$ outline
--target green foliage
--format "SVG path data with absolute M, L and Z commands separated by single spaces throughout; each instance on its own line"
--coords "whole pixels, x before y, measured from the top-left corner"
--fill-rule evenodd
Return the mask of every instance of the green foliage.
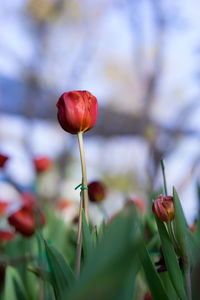
M 69 294 L 68 299 L 72 300 L 74 299 L 78 300 L 103 299 L 108 300 L 113 299 L 118 299 L 119 293 L 127 295 L 125 299 L 131 299 L 127 297 L 132 294 L 132 290 L 137 272 L 139 268 L 140 264 L 137 254 L 140 248 L 140 244 L 138 238 L 136 221 L 135 210 L 131 209 L 122 213 L 113 220 L 106 230 L 101 240 L 85 263 L 82 269 L 81 275 Z M 128 285 L 129 292 L 125 290 L 126 285 Z
M 93 245 L 92 237 L 90 233 L 90 231 L 88 225 L 86 221 L 84 210 L 82 210 L 82 241 L 83 247 L 84 259 L 87 260 L 91 254 L 92 253 Z
M 158 228 L 162 246 L 163 253 L 165 261 L 166 266 L 173 286 L 177 294 L 180 298 L 181 299 L 187 299 L 183 283 L 182 274 L 179 265 L 177 257 L 170 239 L 166 229 L 164 223 L 159 220 L 156 217 L 156 220 Z
M 66 299 L 66 295 L 75 281 L 75 276 L 69 265 L 66 262 L 63 257 L 56 249 L 56 248 L 44 241 L 48 263 L 52 285 L 54 289 L 56 299 L 59 300 Z
M 188 227 L 187 224 L 183 211 L 178 195 L 175 188 L 173 188 L 174 207 L 175 213 L 175 221 L 174 219 L 175 226 L 175 230 L 176 236 L 181 253 L 181 257 L 183 262 L 184 268 L 189 268 L 190 266 L 189 249 L 187 243 L 188 243 L 187 238 Z
M 15 269 L 9 266 L 6 269 L 6 278 L 5 283 L 4 298 L 2 299 L 7 300 L 27 300 L 28 298 L 22 281 L 19 275 Z

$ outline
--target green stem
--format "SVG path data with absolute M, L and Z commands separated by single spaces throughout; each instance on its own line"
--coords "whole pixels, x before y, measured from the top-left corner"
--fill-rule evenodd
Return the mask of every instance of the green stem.
M 88 198 L 87 181 L 86 167 L 85 158 L 83 142 L 83 137 L 82 132 L 80 132 L 76 135 L 78 135 L 78 139 L 80 152 L 81 163 L 82 173 L 82 192 L 81 192 L 83 195 L 83 206 L 87 223 L 89 223 L 88 206 Z
M 179 253 L 179 248 L 176 241 L 173 230 L 171 221 L 167 221 L 169 222 L 166 222 L 169 234 L 170 237 L 175 250 L 176 250 L 177 254 Z
M 161 160 L 161 165 L 163 177 L 164 185 L 165 196 L 169 195 L 168 194 L 167 186 L 166 179 L 165 171 L 164 160 Z

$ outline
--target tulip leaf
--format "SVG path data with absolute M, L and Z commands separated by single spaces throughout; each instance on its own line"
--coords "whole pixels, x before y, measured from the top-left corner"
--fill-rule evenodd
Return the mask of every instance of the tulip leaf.
M 68 265 L 63 257 L 56 249 L 56 248 L 51 245 L 50 245 L 44 240 L 48 264 L 50 272 L 51 280 L 53 286 L 56 299 L 57 300 L 59 300 L 66 299 L 66 295 L 75 282 L 75 276 L 69 265 Z
M 177 294 L 182 300 L 186 300 L 187 298 L 184 287 L 182 275 L 179 265 L 177 257 L 166 229 L 164 223 L 159 220 L 156 218 L 157 225 L 159 232 L 164 257 L 167 270 L 173 286 Z
M 199 258 L 200 248 L 200 239 L 188 229 L 186 230 L 187 238 L 187 243 L 189 251 L 190 257 L 190 262 L 193 268 L 197 262 Z
M 140 263 L 137 255 L 140 248 L 140 244 L 137 235 L 137 231 L 135 217 L 135 210 L 129 209 L 119 214 L 109 225 L 105 230 L 104 235 L 93 250 L 83 266 L 82 271 L 78 280 L 72 289 L 68 296 L 67 300 L 111 300 L 117 299 L 119 293 L 124 293 L 123 289 L 124 289 L 130 274 L 132 274 L 132 282 L 131 287 L 134 286 L 135 278 L 140 266 Z M 130 289 L 130 286 L 126 287 Z
M 168 296 L 170 300 L 177 300 L 178 298 L 173 286 L 172 285 L 171 280 L 170 280 L 168 272 L 161 272 L 160 275 L 161 278 L 165 288 L 167 292 Z
M 16 270 L 12 267 L 8 266 L 6 269 L 5 289 L 4 292 L 4 300 L 27 300 L 28 298 L 26 294 L 25 289 L 23 285 L 23 283 L 19 275 Z
M 141 237 L 141 240 L 142 246 L 139 253 L 139 254 L 142 264 L 145 274 L 153 299 L 158 300 L 162 299 L 163 300 L 169 300 L 169 297 L 168 297 L 161 280 L 159 276 L 151 259 L 144 242 Z
M 93 248 L 92 239 L 90 232 L 89 227 L 86 220 L 84 211 L 82 208 L 82 237 L 83 247 L 84 259 L 87 260 L 91 253 Z
M 187 223 L 185 218 L 181 204 L 177 193 L 175 187 L 173 189 L 174 206 L 175 216 L 174 224 L 175 222 L 175 230 L 176 236 L 181 253 L 182 261 L 183 259 L 184 268 L 189 268 L 190 261 L 189 256 L 189 250 L 187 244 L 187 235 L 186 233 L 188 229 Z

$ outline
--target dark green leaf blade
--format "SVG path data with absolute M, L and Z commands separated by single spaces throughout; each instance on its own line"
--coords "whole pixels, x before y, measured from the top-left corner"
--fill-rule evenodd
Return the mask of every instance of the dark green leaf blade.
M 187 232 L 188 228 L 187 224 L 183 211 L 178 195 L 174 186 L 173 189 L 174 206 L 175 214 L 175 218 L 174 220 L 175 224 L 175 228 L 176 236 L 180 250 L 181 250 L 181 255 L 183 262 L 185 268 L 189 268 L 190 263 L 189 254 L 189 250 L 187 244 Z
M 84 265 L 79 279 L 73 288 L 67 299 L 70 300 L 107 300 L 116 299 L 119 292 L 121 292 L 128 277 L 131 272 L 133 273 L 132 282 L 134 286 L 134 280 L 140 265 L 137 254 L 139 251 L 139 242 L 137 236 L 135 217 L 135 210 L 129 210 L 122 213 L 114 220 L 111 223 L 106 229 L 102 239 L 98 242 L 96 247 Z
M 49 268 L 51 276 L 51 280 L 54 290 L 56 299 L 59 300 L 66 299 L 66 296 L 69 291 L 75 282 L 75 276 L 69 265 L 68 265 L 63 257 L 56 249 L 56 248 L 44 241 L 45 242 L 45 246 L 48 263 Z
M 4 298 L 2 299 L 7 300 L 27 300 L 28 298 L 26 294 L 24 286 L 22 281 L 19 275 L 16 270 L 12 267 L 8 266 L 6 269 L 6 278 L 5 283 Z
M 164 288 L 161 280 L 155 268 L 153 263 L 147 250 L 144 242 L 141 237 L 142 246 L 140 251 L 139 254 L 142 264 L 145 274 L 149 287 L 150 288 L 153 299 L 158 300 L 162 299 L 163 300 L 169 300 L 169 299 L 166 292 Z
M 182 300 L 186 300 L 187 298 L 185 291 L 183 282 L 182 275 L 179 265 L 178 260 L 173 247 L 170 239 L 164 224 L 159 220 L 156 217 L 156 220 L 158 228 L 162 246 L 163 253 L 165 261 L 166 266 L 173 286 L 177 294 Z

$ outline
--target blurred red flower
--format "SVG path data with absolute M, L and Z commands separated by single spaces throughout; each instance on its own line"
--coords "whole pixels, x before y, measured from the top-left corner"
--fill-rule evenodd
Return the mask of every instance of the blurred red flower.
M 38 174 L 39 173 L 46 171 L 51 167 L 52 163 L 51 159 L 45 156 L 37 156 L 39 157 L 35 157 L 33 161 L 34 163 L 35 168 Z
M 144 298 L 144 300 L 152 300 L 152 298 L 150 290 L 149 290 L 145 293 Z
M 145 203 L 143 198 L 139 197 L 132 197 L 128 198 L 128 199 L 126 203 L 130 203 L 131 205 L 131 203 L 136 205 L 138 212 L 140 213 L 144 212 L 145 208 Z
M 5 164 L 9 158 L 9 157 L 1 153 L 0 154 L 0 168 L 3 168 Z
M 88 192 L 89 200 L 92 202 L 100 202 L 105 198 L 106 194 L 106 189 L 103 183 L 99 181 L 94 181 L 88 184 Z
M 0 232 L 0 244 L 4 242 L 13 240 L 14 236 L 15 238 L 15 233 L 9 230 L 3 229 L 1 229 Z
M 37 227 L 41 227 L 45 225 L 46 221 L 45 215 L 41 207 L 37 201 L 36 200 L 33 194 L 29 193 L 23 193 L 22 196 L 23 205 L 20 209 L 9 216 L 8 219 L 9 222 L 18 232 L 27 237 L 33 235 Z
M 8 205 L 9 205 L 8 202 L 2 201 L 0 199 L 0 217 L 5 215 L 7 211 Z
M 72 205 L 71 202 L 64 198 L 60 198 L 57 202 L 56 206 L 59 211 L 62 211 L 66 209 Z

